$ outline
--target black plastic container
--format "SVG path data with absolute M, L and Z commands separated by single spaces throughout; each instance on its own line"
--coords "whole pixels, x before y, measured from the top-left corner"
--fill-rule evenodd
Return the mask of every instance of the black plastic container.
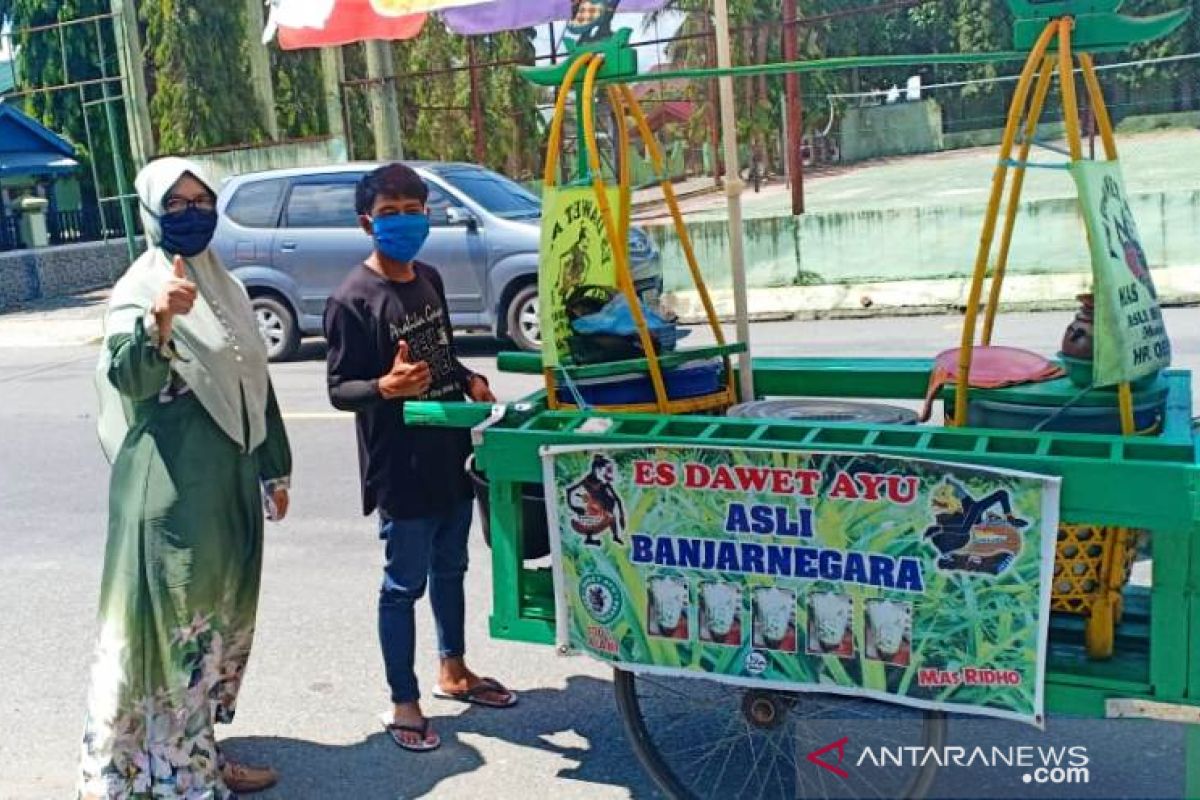
M 549 534 L 546 513 L 544 489 L 540 484 L 521 484 L 521 504 L 523 539 L 522 560 L 537 560 L 550 554 Z M 474 456 L 467 460 L 466 469 L 471 480 L 481 516 L 483 532 L 486 544 L 491 548 L 489 482 L 485 476 L 475 469 Z
M 918 414 L 910 409 L 892 405 L 824 399 L 803 399 L 781 398 L 777 399 L 752 401 L 733 406 L 727 411 L 727 416 L 743 418 L 786 419 L 815 423 L 824 422 L 870 424 L 914 425 L 918 422 Z

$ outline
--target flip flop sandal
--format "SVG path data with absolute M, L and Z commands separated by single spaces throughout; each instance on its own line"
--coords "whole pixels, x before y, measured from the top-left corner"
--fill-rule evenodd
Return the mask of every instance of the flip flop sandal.
M 491 708 L 502 709 L 514 706 L 518 700 L 517 695 L 493 678 L 482 678 L 477 684 L 470 689 L 462 692 L 448 692 L 439 687 L 434 689 L 432 694 L 437 698 L 456 701 Z M 483 695 L 490 694 L 506 694 L 508 697 L 507 701 L 497 701 L 488 699 Z
M 278 773 L 272 768 L 246 765 L 228 759 L 221 769 L 222 778 L 228 789 L 238 795 L 255 793 L 263 791 L 276 785 L 278 781 Z
M 434 733 L 434 740 L 431 744 L 428 740 L 430 725 L 430 719 L 425 719 L 421 726 L 414 726 L 399 724 L 389 720 L 385 717 L 381 721 L 385 729 L 396 745 L 405 750 L 412 752 L 427 752 L 438 749 L 441 744 L 440 738 Z M 405 741 L 402 735 L 406 733 L 415 734 L 421 738 L 418 744 L 412 744 Z

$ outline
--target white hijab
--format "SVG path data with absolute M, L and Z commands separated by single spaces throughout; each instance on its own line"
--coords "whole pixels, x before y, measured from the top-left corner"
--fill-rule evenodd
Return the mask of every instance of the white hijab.
M 172 361 L 171 369 L 181 377 L 219 427 L 247 453 L 255 449 L 265 440 L 269 381 L 267 352 L 243 285 L 230 275 L 210 248 L 186 260 L 188 275 L 200 291 L 191 312 L 174 318 L 171 334 L 181 358 Z M 136 321 L 145 318 L 161 288 L 172 276 L 172 259 L 160 246 L 162 234 L 159 218 L 163 215 L 166 196 L 184 175 L 190 175 L 213 190 L 197 163 L 173 157 L 152 161 L 138 174 L 135 183 L 149 249 L 127 271 L 114 288 L 105 321 L 105 342 L 98 367 L 97 384 L 100 403 L 99 433 L 106 456 L 113 461 L 129 429 L 132 407 L 108 380 L 111 359 L 107 338 L 118 334 L 133 334 Z

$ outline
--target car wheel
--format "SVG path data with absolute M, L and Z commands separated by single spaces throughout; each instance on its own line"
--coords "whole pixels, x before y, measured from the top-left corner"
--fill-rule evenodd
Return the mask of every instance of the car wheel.
M 525 351 L 537 351 L 541 349 L 541 328 L 537 285 L 530 284 L 518 290 L 508 305 L 507 314 L 507 333 L 517 347 Z
M 267 348 L 268 357 L 272 361 L 283 361 L 292 357 L 299 347 L 300 339 L 295 316 L 287 304 L 272 296 L 260 296 L 252 299 L 252 304 L 259 329 Z

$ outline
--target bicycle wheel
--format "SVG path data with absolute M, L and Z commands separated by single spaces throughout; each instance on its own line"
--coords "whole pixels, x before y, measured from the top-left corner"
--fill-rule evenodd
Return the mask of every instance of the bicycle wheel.
M 627 734 L 639 760 L 661 790 L 676 800 L 751 798 L 878 798 L 919 800 L 928 792 L 936 775 L 937 762 L 931 758 L 920 764 L 892 765 L 884 769 L 855 765 L 857 755 L 869 747 L 876 752 L 914 746 L 942 748 L 946 737 L 946 718 L 940 712 L 925 712 L 888 703 L 829 695 L 743 688 L 710 680 L 640 675 L 617 669 L 614 676 L 616 698 Z M 835 770 L 812 763 L 807 755 L 839 742 L 848 736 L 841 760 L 831 749 L 815 758 L 839 769 Z

